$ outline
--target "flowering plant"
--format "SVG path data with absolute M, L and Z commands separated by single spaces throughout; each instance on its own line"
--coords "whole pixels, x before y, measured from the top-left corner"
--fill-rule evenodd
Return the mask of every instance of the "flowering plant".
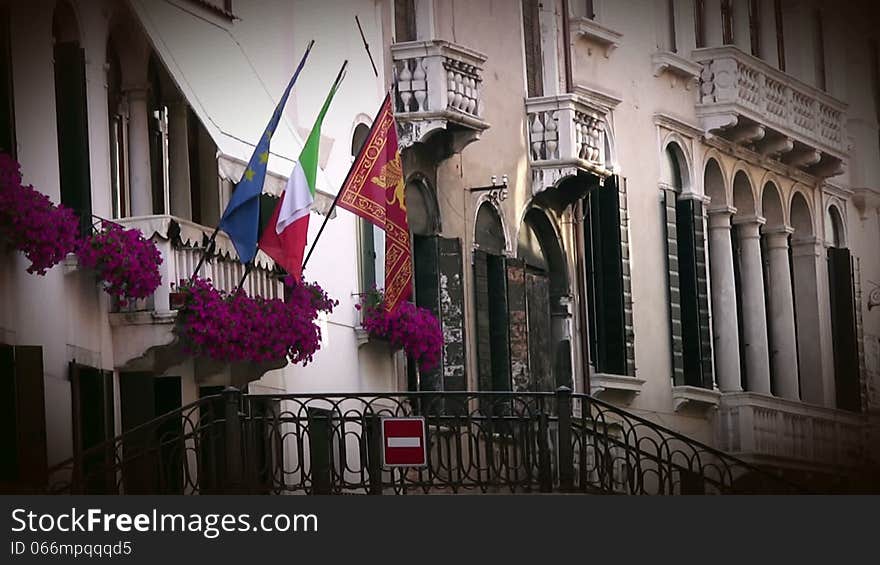
M 24 253 L 31 262 L 28 272 L 44 276 L 47 270 L 63 260 L 67 254 L 76 251 L 79 246 L 79 222 L 74 212 L 66 206 L 53 204 L 48 197 L 30 186 L 22 186 L 21 181 L 20 166 L 10 155 L 0 153 L 0 236 L 7 240 L 12 247 Z
M 149 297 L 161 284 L 159 266 L 163 260 L 161 254 L 154 243 L 144 237 L 138 229 L 126 229 L 116 223 L 104 221 L 101 225 L 101 231 L 95 234 L 82 243 L 78 252 L 79 260 L 83 266 L 94 269 L 105 284 L 105 292 L 118 298 L 120 305 L 125 306 L 129 300 L 134 300 Z
M 442 353 L 443 337 L 439 322 L 428 309 L 419 307 L 409 302 L 401 302 L 391 313 L 386 310 L 383 292 L 374 289 L 363 297 L 361 303 L 356 307 L 363 312 L 362 326 L 370 336 L 388 340 L 393 348 L 401 348 L 418 363 L 421 370 L 430 371 L 439 365 Z
M 320 347 L 321 331 L 315 322 L 320 311 L 329 312 L 339 303 L 330 298 L 319 285 L 312 283 L 298 283 L 289 277 L 285 282 L 289 290 L 287 301 L 249 296 L 241 289 L 231 293 L 217 290 L 209 279 L 197 278 L 181 284 L 180 291 L 183 296 L 183 305 L 178 314 L 176 331 L 182 341 L 186 352 L 225 362 L 249 361 L 264 362 L 287 358 L 292 362 L 307 364 Z

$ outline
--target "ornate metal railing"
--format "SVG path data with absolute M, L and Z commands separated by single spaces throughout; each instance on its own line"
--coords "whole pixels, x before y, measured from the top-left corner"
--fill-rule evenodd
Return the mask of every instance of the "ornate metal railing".
M 569 492 L 634 494 L 741 493 L 791 493 L 801 489 L 775 475 L 604 402 L 563 388 L 555 393 L 478 393 L 474 392 L 342 394 L 244 395 L 234 389 L 209 397 L 133 429 L 50 470 L 50 493 L 205 493 L 218 492 L 376 494 L 487 492 Z M 381 462 L 380 422 L 383 416 L 425 416 L 429 464 L 423 468 L 383 469 Z

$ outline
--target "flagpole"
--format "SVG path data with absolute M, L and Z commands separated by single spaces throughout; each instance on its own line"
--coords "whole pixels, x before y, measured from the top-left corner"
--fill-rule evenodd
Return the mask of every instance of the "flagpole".
M 329 96 L 333 96 L 344 78 L 349 61 L 345 59 L 334 81 L 330 91 L 331 95 Z M 239 289 L 244 282 L 250 271 L 246 270 L 244 275 L 239 285 Z M 327 217 L 322 225 L 317 237 L 316 238 L 320 236 L 320 232 L 323 231 Z M 333 206 L 331 206 L 331 212 L 338 198 L 338 193 L 337 196 L 334 200 Z M 302 267 L 305 268 L 305 264 L 308 260 L 308 256 Z M 311 249 L 308 254 L 311 255 Z M 258 250 L 259 248 L 259 242 L 258 244 Z M 312 247 L 314 247 L 314 243 Z
M 198 274 L 206 259 L 208 253 L 215 241 L 220 229 L 219 221 L 208 241 L 194 270 L 190 278 L 190 283 L 194 280 Z M 315 43 L 314 39 L 310 40 L 294 74 L 285 92 L 287 93 L 295 83 Z M 245 281 L 242 278 L 242 283 Z
M 344 181 L 337 192 L 331 205 L 322 222 L 322 224 L 303 262 L 302 268 L 304 271 L 318 241 L 335 209 L 342 191 L 342 188 L 346 186 L 357 162 L 357 157 L 349 170 Z M 359 17 L 356 14 L 355 18 L 364 46 L 366 52 L 371 63 L 374 74 L 378 79 L 379 75 L 361 25 L 359 21 Z M 373 119 L 367 139 L 370 138 L 377 121 L 382 111 L 381 105 L 379 110 Z
M 359 153 L 352 164 L 340 188 L 337 192 L 331 205 L 324 218 L 320 228 L 304 260 L 302 268 L 305 270 L 307 264 L 315 248 L 317 243 L 337 205 L 339 199 L 353 172 L 358 161 Z M 383 103 L 374 117 L 367 139 L 371 137 L 374 129 L 377 125 L 379 117 L 385 104 Z

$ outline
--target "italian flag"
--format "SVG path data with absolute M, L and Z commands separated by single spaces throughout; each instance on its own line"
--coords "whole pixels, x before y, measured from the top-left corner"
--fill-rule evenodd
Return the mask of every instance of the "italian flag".
M 322 123 L 339 83 L 333 86 L 327 97 L 310 133 L 278 204 L 260 239 L 259 247 L 299 282 L 301 278 L 303 258 L 307 239 L 310 209 L 315 197 L 321 129 Z

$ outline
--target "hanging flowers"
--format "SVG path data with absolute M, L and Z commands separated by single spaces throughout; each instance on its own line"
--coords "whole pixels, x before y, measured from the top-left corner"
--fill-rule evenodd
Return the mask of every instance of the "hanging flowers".
M 409 302 L 401 302 L 393 312 L 386 312 L 383 292 L 374 290 L 365 295 L 361 303 L 357 308 L 363 312 L 362 326 L 371 336 L 388 341 L 393 348 L 397 349 L 401 348 L 417 362 L 421 371 L 431 371 L 439 365 L 442 353 L 443 339 L 440 323 L 428 309 L 418 307 Z
M 285 282 L 289 290 L 288 301 L 249 296 L 242 290 L 230 293 L 217 290 L 209 279 L 196 278 L 180 287 L 183 305 L 178 314 L 176 331 L 188 353 L 224 362 L 264 362 L 287 358 L 293 363 L 307 364 L 320 347 L 321 329 L 315 322 L 320 311 L 330 313 L 338 303 L 330 298 L 319 285 L 312 283 L 297 283 L 290 277 Z
M 119 299 L 120 306 L 124 306 L 131 300 L 141 299 L 152 295 L 162 282 L 159 267 L 163 260 L 161 254 L 154 243 L 144 237 L 138 229 L 127 229 L 113 222 L 103 221 L 99 232 L 93 235 L 82 244 L 78 252 L 80 263 L 84 266 L 95 270 L 99 279 L 103 280 L 105 292 Z
M 0 154 L 0 236 L 7 241 L 9 245 L 21 252 L 32 262 L 26 271 L 43 276 L 47 270 L 60 262 L 70 253 L 76 251 L 79 245 L 79 224 L 75 213 L 65 206 L 53 204 L 48 197 L 30 186 L 22 186 L 21 181 L 20 166 L 9 154 Z

